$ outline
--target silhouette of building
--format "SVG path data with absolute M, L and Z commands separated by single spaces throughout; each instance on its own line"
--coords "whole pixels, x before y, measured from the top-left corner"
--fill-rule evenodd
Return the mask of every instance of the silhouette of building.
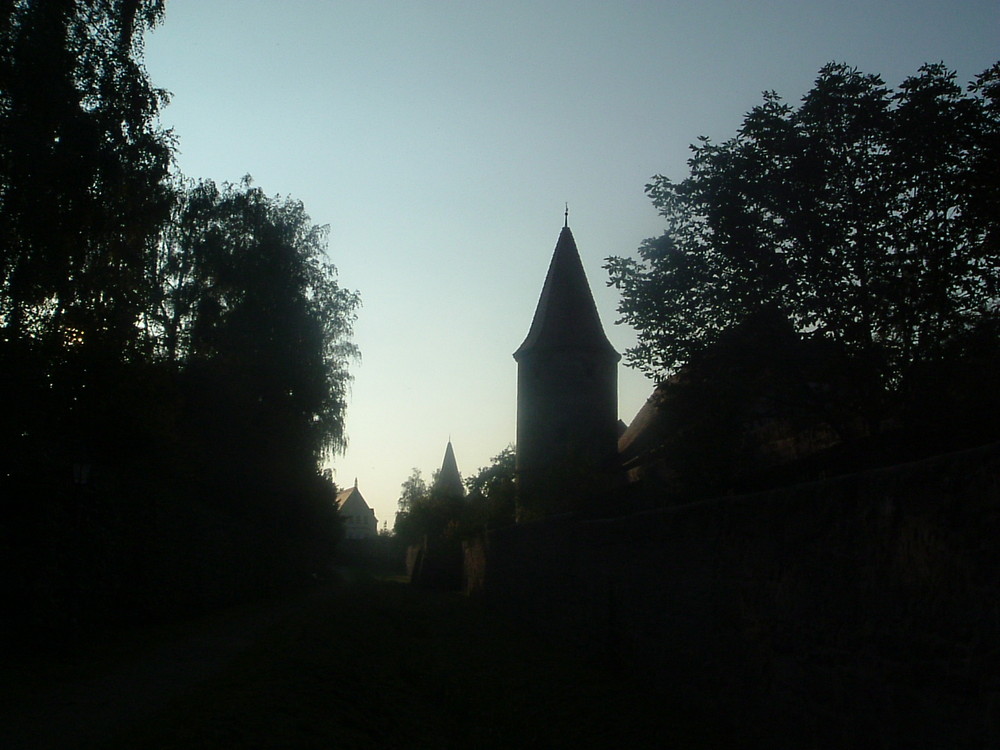
M 366 502 L 358 488 L 357 478 L 355 480 L 354 487 L 339 492 L 335 501 L 340 515 L 344 522 L 345 539 L 349 540 L 368 539 L 376 538 L 378 534 L 377 520 L 373 510 Z
M 582 509 L 617 486 L 620 477 L 617 458 L 617 362 L 621 359 L 605 335 L 573 236 L 567 224 L 560 233 L 527 337 L 513 355 L 518 365 L 516 461 L 517 517 L 521 521 Z
M 465 494 L 465 488 L 457 464 L 452 444 L 449 438 L 441 468 L 432 486 L 432 492 L 436 497 L 447 498 L 463 498 Z
M 693 356 L 678 372 L 659 384 L 619 439 L 620 460 L 630 482 L 644 485 L 658 501 L 685 502 L 705 496 L 747 491 L 794 478 L 793 464 L 800 462 L 799 472 L 807 469 L 804 460 L 813 457 L 817 468 L 825 464 L 814 457 L 840 443 L 845 435 L 863 435 L 864 425 L 849 406 L 863 401 L 853 389 L 849 370 L 843 370 L 837 346 L 823 339 L 801 337 L 782 310 L 765 306 L 720 336 L 715 342 Z
M 422 539 L 407 550 L 407 571 L 413 584 L 424 587 L 448 590 L 458 590 L 462 585 L 463 557 L 462 543 L 448 529 L 448 525 L 459 520 L 465 492 L 452 444 L 450 439 L 447 444 L 442 465 L 431 487 L 430 494 L 435 503 L 444 509 L 444 516 L 437 520 L 441 523 L 426 528 Z

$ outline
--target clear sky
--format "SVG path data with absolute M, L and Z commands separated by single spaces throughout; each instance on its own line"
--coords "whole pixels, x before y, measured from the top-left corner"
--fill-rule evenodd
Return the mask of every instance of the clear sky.
M 822 64 L 844 60 L 896 86 L 925 62 L 945 61 L 965 83 L 1000 58 L 1000 0 L 653 0 L 507 0 L 500 2 L 445 0 L 168 0 L 165 22 L 147 37 L 146 62 L 153 83 L 174 95 L 161 120 L 180 138 L 179 168 L 186 176 L 234 182 L 248 173 L 265 192 L 300 199 L 315 223 L 330 225 L 329 253 L 343 286 L 360 291 L 364 301 L 354 339 L 361 349 L 347 415 L 349 449 L 331 462 L 339 485 L 358 484 L 379 519 L 392 525 L 401 483 L 415 466 L 427 477 L 440 465 L 450 436 L 463 476 L 474 472 L 515 439 L 515 365 L 511 355 L 526 335 L 568 201 L 571 225 L 608 335 L 620 352 L 634 341 L 634 332 L 615 324 L 617 295 L 606 287 L 605 256 L 629 254 L 663 227 L 642 189 L 654 173 L 684 178 L 689 144 L 702 134 L 720 140 L 733 136 L 744 115 L 769 88 L 795 103 L 810 87 Z M 629 422 L 654 385 L 623 366 L 620 371 L 619 416 Z

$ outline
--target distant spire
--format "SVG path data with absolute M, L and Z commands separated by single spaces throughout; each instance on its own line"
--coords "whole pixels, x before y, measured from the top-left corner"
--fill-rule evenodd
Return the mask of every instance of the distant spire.
M 564 227 L 568 227 L 568 202 L 565 203 L 564 222 Z
M 461 498 L 465 496 L 465 490 L 458 467 L 451 441 L 449 437 L 442 466 L 433 488 L 437 493 L 443 496 Z

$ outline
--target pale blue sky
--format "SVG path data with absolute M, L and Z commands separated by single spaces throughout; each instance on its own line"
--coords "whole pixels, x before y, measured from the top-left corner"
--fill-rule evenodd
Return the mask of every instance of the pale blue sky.
M 822 64 L 843 60 L 896 86 L 924 62 L 945 61 L 965 83 L 1000 57 L 1000 0 L 823 2 L 809 0 L 612 2 L 553 0 L 490 2 L 337 2 L 327 0 L 168 0 L 165 23 L 147 37 L 146 61 L 153 83 L 174 93 L 162 119 L 180 138 L 179 166 L 187 176 L 235 181 L 248 172 L 265 192 L 300 198 L 315 223 L 331 225 L 329 252 L 345 287 L 360 290 L 364 301 L 354 339 L 361 349 L 347 419 L 350 449 L 332 462 L 339 485 L 358 484 L 380 521 L 393 521 L 400 485 L 414 466 L 427 476 L 440 465 L 449 435 L 465 477 L 515 439 L 515 368 L 511 355 L 526 334 L 563 218 L 564 202 L 609 338 L 622 351 L 635 334 L 615 324 L 617 295 L 605 287 L 604 257 L 633 253 L 641 241 L 663 230 L 642 189 L 654 173 L 685 177 L 688 147 L 700 134 L 727 139 L 767 88 L 795 103 L 808 89 Z M 621 367 L 619 415 L 629 422 L 653 387 L 642 376 Z

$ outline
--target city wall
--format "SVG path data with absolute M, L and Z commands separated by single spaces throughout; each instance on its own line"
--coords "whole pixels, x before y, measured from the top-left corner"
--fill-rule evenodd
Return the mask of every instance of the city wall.
M 778 737 L 790 747 L 1000 747 L 1000 444 L 913 463 L 746 496 L 729 497 L 606 520 L 555 519 L 493 531 L 487 539 L 484 563 L 473 548 L 465 551 L 472 584 L 495 608 L 515 614 L 548 635 L 577 643 L 654 685 L 713 708 L 748 740 L 773 745 Z

